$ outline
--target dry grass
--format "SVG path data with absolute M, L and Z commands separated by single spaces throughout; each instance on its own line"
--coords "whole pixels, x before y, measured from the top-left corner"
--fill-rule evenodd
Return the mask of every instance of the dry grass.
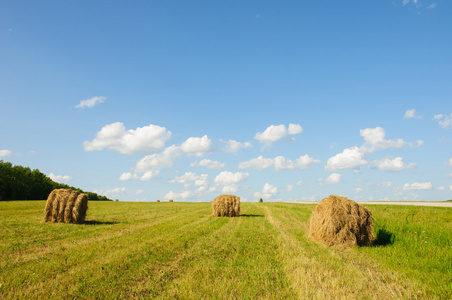
M 213 200 L 212 204 L 213 214 L 212 216 L 217 217 L 224 217 L 222 216 L 233 217 L 240 216 L 240 198 L 236 196 L 232 195 L 220 195 Z
M 71 189 L 55 189 L 50 193 L 46 202 L 44 213 L 44 222 L 55 222 L 74 223 L 79 224 L 84 223 L 88 206 L 88 196 Z
M 370 210 L 359 204 L 345 197 L 330 195 L 319 203 L 313 213 L 310 222 L 309 233 L 309 237 L 314 240 L 322 243 L 330 247 L 345 248 L 357 245 L 362 246 L 367 245 L 371 245 L 374 239 L 373 227 L 373 218 Z

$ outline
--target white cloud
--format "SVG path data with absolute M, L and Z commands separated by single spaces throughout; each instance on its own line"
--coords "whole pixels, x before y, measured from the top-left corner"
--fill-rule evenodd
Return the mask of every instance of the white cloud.
M 452 185 L 450 185 L 449 188 L 452 192 Z
M 168 167 L 172 167 L 174 159 L 181 155 L 180 147 L 173 145 L 166 148 L 163 152 L 155 154 L 148 155 L 141 159 L 136 165 L 136 172 L 144 172 L 154 170 L 159 170 Z
M 148 180 L 152 179 L 159 174 L 159 170 L 153 170 L 149 171 L 146 171 L 140 178 L 140 180 L 144 181 L 148 181 Z
M 301 134 L 303 131 L 302 126 L 298 124 L 294 124 L 290 123 L 288 127 L 288 133 L 291 135 Z
M 276 171 L 287 170 L 298 170 L 305 169 L 311 167 L 315 163 L 319 163 L 320 160 L 315 159 L 306 154 L 307 155 L 301 156 L 293 161 L 289 160 L 282 156 L 278 156 L 272 159 L 270 158 L 264 158 L 263 155 L 249 161 L 241 162 L 238 167 L 242 169 L 247 168 L 253 168 L 261 171 L 265 169 L 270 167 L 274 167 Z
M 363 188 L 356 188 L 356 190 L 354 190 L 358 193 L 359 193 L 363 192 Z
M 222 188 L 223 193 L 232 193 L 237 192 L 238 188 L 237 184 L 243 181 L 250 175 L 249 173 L 245 173 L 239 172 L 234 173 L 227 171 L 223 171 L 214 179 L 214 183 L 219 186 L 223 186 L 223 190 Z
M 415 190 L 428 190 L 432 189 L 432 184 L 433 183 L 429 182 L 422 183 L 415 182 L 411 184 L 407 183 L 404 184 L 403 189 L 404 191 Z
M 448 127 L 452 128 L 452 113 L 450 116 L 441 114 L 439 114 L 434 116 L 434 120 L 437 120 L 440 126 L 444 128 L 445 129 L 450 128 Z
M 110 197 L 116 197 L 120 195 L 125 193 L 125 188 L 123 187 L 118 187 L 113 189 L 105 191 L 104 194 L 105 196 Z
M 449 161 L 444 163 L 444 166 L 447 166 L 452 167 L 452 158 L 450 158 Z
M 202 187 L 207 187 L 208 174 L 204 174 L 198 175 L 192 172 L 186 172 L 184 175 L 175 177 L 175 178 L 169 181 L 171 183 L 175 183 L 184 184 L 187 189 L 190 186 L 193 181 L 195 185 L 195 186 Z
M 184 200 L 188 199 L 189 198 L 193 196 L 192 192 L 188 191 L 186 191 L 178 193 L 171 191 L 164 196 L 164 198 L 168 200 L 171 199 L 176 200 L 176 201 L 181 199 Z
M 243 142 L 243 143 L 233 140 L 223 141 L 225 140 L 219 140 L 222 142 L 226 144 L 226 145 L 223 149 L 225 152 L 234 153 L 238 152 L 239 150 L 252 147 L 252 144 L 249 142 Z
M 55 175 L 52 173 L 50 173 L 49 176 L 50 179 L 56 182 L 61 183 L 66 183 L 73 179 L 71 178 L 73 177 L 66 175 Z
M 212 141 L 209 139 L 207 135 L 202 136 L 204 137 L 191 137 L 186 140 L 181 146 L 181 151 L 188 154 L 192 154 L 196 156 L 202 156 L 204 153 L 211 152 Z
M 9 150 L 3 149 L 4 150 L 0 150 L 0 157 L 4 157 L 9 156 L 13 154 L 13 152 Z
M 405 119 L 409 119 L 413 118 L 420 119 L 422 118 L 422 116 L 416 115 L 416 113 L 415 109 L 410 109 L 412 110 L 407 110 L 405 113 L 404 117 Z
M 289 191 L 293 191 L 294 187 L 294 186 L 289 184 L 289 185 L 286 186 L 286 191 L 291 192 Z
M 299 170 L 308 168 L 314 164 L 315 163 L 320 163 L 320 160 L 315 159 L 311 157 L 310 158 L 307 154 L 305 155 L 300 157 L 294 161 L 290 160 L 286 160 L 283 156 L 277 156 L 274 160 L 275 171 L 286 170 Z
M 269 200 L 273 195 L 277 194 L 278 190 L 276 186 L 274 186 L 269 183 L 265 183 L 261 192 L 258 192 L 254 193 L 254 197 L 257 198 L 264 198 L 267 200 Z
M 345 149 L 342 153 L 339 153 L 332 157 L 328 159 L 327 164 L 324 169 L 328 171 L 332 171 L 339 170 L 349 168 L 357 168 L 368 163 L 364 158 L 364 154 L 361 148 L 355 147 Z
M 270 125 L 263 133 L 259 132 L 253 137 L 261 143 L 268 145 L 281 139 L 290 134 L 294 135 L 295 134 L 299 134 L 303 132 L 302 127 L 298 124 L 291 124 L 293 123 L 289 124 L 289 128 L 287 129 L 285 125 L 281 124 L 282 125 Z
M 260 156 L 258 157 L 249 161 L 239 163 L 238 167 L 241 169 L 247 168 L 251 168 L 250 167 L 261 171 L 269 167 L 274 166 L 274 160 L 269 158 L 265 158 L 262 156 Z
M 127 181 L 133 179 L 133 174 L 130 172 L 125 172 L 127 173 L 122 173 L 120 176 L 119 180 L 122 181 Z
M 145 192 L 141 189 L 140 189 L 136 191 L 136 195 L 139 195 Z
M 377 150 L 391 149 L 392 148 L 398 149 L 406 146 L 415 147 L 419 147 L 423 145 L 423 141 L 419 140 L 415 144 L 407 142 L 400 138 L 398 139 L 385 139 L 385 133 L 384 129 L 380 127 L 368 128 L 360 130 L 360 134 L 364 140 L 363 144 L 359 147 L 354 146 L 346 149 L 341 153 L 339 153 L 328 159 L 325 170 L 332 171 L 350 168 L 354 168 L 356 170 L 361 166 L 368 164 L 368 162 L 365 158 L 366 155 L 372 153 Z
M 301 181 L 300 179 L 296 184 L 297 186 L 301 186 L 303 183 L 302 179 Z
M 331 173 L 325 180 L 325 182 L 329 184 L 334 184 L 338 183 L 342 181 L 342 175 L 337 173 Z
M 148 154 L 156 152 L 165 146 L 165 142 L 171 137 L 171 132 L 166 130 L 166 128 L 151 124 L 143 127 L 139 127 L 135 130 L 126 130 L 124 124 L 120 122 L 116 122 L 111 124 L 106 125 L 97 133 L 95 138 L 90 142 L 86 141 L 83 143 L 86 151 L 102 150 L 106 148 L 110 150 L 117 151 L 123 154 L 130 154 L 139 153 Z
M 432 9 L 436 7 L 437 7 L 437 3 L 433 3 L 426 8 L 431 9 Z
M 445 190 L 445 187 L 443 186 L 441 186 L 436 189 L 438 190 L 442 190 L 440 191 Z
M 416 167 L 414 163 L 407 164 L 403 163 L 402 159 L 401 157 L 397 157 L 393 159 L 385 158 L 377 162 L 377 169 L 383 171 L 400 171 Z
M 192 167 L 196 167 L 200 166 L 201 167 L 205 167 L 209 169 L 222 169 L 226 167 L 226 164 L 218 161 L 214 161 L 207 159 L 202 159 L 204 160 L 194 162 L 189 165 Z
M 97 96 L 89 99 L 83 100 L 77 105 L 74 107 L 79 108 L 92 107 L 100 103 L 104 103 L 107 98 L 102 96 Z
M 409 144 L 402 139 L 398 139 L 390 140 L 384 138 L 386 134 L 383 128 L 379 127 L 374 128 L 368 128 L 360 130 L 360 134 L 364 139 L 365 141 L 361 147 L 362 151 L 371 153 L 377 150 L 380 150 L 392 148 L 401 148 Z

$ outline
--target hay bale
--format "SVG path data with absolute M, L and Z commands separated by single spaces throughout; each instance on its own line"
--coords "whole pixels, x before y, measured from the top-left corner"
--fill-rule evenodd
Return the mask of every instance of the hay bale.
M 115 199 L 116 202 L 120 201 L 118 200 L 120 199 Z
M 169 202 L 173 202 L 173 199 L 170 199 Z
M 220 195 L 213 200 L 212 205 L 213 213 L 212 217 L 219 217 L 226 216 L 231 217 L 240 216 L 240 197 L 239 197 L 232 195 Z
M 84 222 L 86 216 L 86 212 L 88 208 L 88 196 L 71 189 L 54 189 L 49 195 L 46 204 L 44 212 L 44 222 L 56 222 L 75 223 L 80 224 Z
M 323 243 L 329 247 L 344 248 L 355 246 L 371 245 L 375 238 L 373 230 L 373 218 L 370 210 L 359 204 L 345 197 L 332 195 L 324 199 L 318 204 L 313 213 L 310 220 L 309 233 L 309 237 L 315 241 Z
M 160 200 L 156 200 L 156 202 L 160 202 Z

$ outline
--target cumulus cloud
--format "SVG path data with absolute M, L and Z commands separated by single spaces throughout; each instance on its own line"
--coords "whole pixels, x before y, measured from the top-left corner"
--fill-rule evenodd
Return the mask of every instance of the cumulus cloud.
M 3 149 L 4 150 L 0 150 L 0 157 L 4 157 L 9 156 L 13 154 L 13 152 L 9 150 Z
M 104 192 L 103 194 L 108 197 L 117 197 L 122 194 L 124 194 L 126 189 L 123 187 L 116 187 L 118 188 L 111 189 Z M 102 194 L 102 191 L 99 192 L 101 193 L 97 192 L 96 193 Z
M 413 168 L 416 166 L 414 163 L 407 164 L 403 163 L 402 159 L 401 157 L 397 157 L 393 159 L 385 158 L 377 162 L 377 169 L 383 171 L 400 171 L 408 169 Z
M 214 183 L 218 186 L 222 186 L 223 187 L 222 191 L 224 192 L 222 193 L 232 193 L 237 192 L 238 188 L 237 184 L 243 181 L 250 175 L 249 173 L 245 173 L 239 172 L 234 173 L 227 171 L 223 171 L 214 179 Z
M 238 167 L 241 169 L 248 168 L 253 168 L 261 171 L 269 167 L 274 166 L 274 160 L 269 158 L 264 158 L 263 156 L 259 156 L 256 158 L 252 159 L 249 161 L 239 163 Z
M 97 96 L 89 99 L 83 100 L 77 105 L 74 107 L 78 108 L 93 107 L 98 104 L 103 103 L 104 103 L 107 98 L 102 96 Z
M 197 156 L 201 156 L 206 153 L 212 151 L 212 141 L 208 138 L 207 134 L 202 137 L 191 137 L 186 140 L 180 147 L 182 152 L 189 154 L 191 154 Z
M 261 192 L 258 192 L 254 193 L 254 197 L 257 198 L 264 198 L 267 200 L 269 200 L 273 195 L 277 194 L 278 190 L 276 186 L 274 186 L 269 183 L 265 183 Z
M 288 134 L 292 135 L 301 134 L 303 131 L 302 126 L 298 124 L 294 124 L 290 123 L 288 127 Z
M 324 183 L 329 184 L 333 184 L 340 183 L 342 180 L 342 175 L 337 173 L 332 173 L 325 179 L 320 178 L 318 181 L 323 185 Z
M 272 167 L 277 171 L 286 170 L 298 170 L 305 169 L 311 167 L 315 163 L 319 163 L 320 160 L 315 159 L 306 154 L 306 155 L 300 157 L 295 160 L 289 160 L 282 156 L 278 156 L 272 159 L 270 158 L 264 158 L 263 155 L 249 161 L 241 162 L 238 167 L 242 169 L 247 168 L 253 168 L 261 171 L 267 168 Z
M 452 128 L 452 113 L 450 116 L 441 114 L 438 114 L 434 116 L 434 120 L 436 120 L 439 124 L 439 125 L 445 129 L 450 128 Z
M 336 154 L 336 155 L 328 159 L 327 164 L 325 167 L 325 170 L 332 171 L 350 168 L 357 168 L 368 163 L 364 158 L 365 154 L 361 148 L 356 147 L 352 147 L 346 149 L 341 153 Z
M 173 167 L 173 162 L 175 158 L 181 155 L 180 147 L 173 145 L 166 148 L 163 152 L 149 155 L 146 156 L 136 163 L 136 172 L 144 172 L 152 170 L 159 170 L 166 167 Z
M 386 134 L 384 129 L 380 127 L 375 128 L 368 128 L 360 130 L 360 135 L 364 138 L 364 142 L 361 148 L 363 151 L 371 153 L 377 150 L 380 150 L 393 148 L 397 149 L 410 145 L 401 138 L 397 139 L 385 139 Z
M 214 161 L 207 159 L 202 159 L 204 160 L 194 162 L 189 165 L 192 167 L 205 167 L 209 169 L 221 169 L 225 168 L 226 164 L 218 161 Z
M 263 133 L 259 132 L 256 134 L 254 138 L 260 142 L 266 145 L 269 145 L 285 137 L 289 134 L 293 135 L 297 134 L 301 134 L 303 132 L 302 127 L 298 124 L 293 124 L 291 123 L 287 129 L 285 125 L 281 124 L 282 125 L 270 125 Z
M 56 182 L 61 183 L 66 183 L 72 180 L 72 177 L 67 175 L 55 175 L 52 173 L 50 173 L 49 176 L 50 179 Z
M 140 178 L 140 180 L 144 181 L 148 181 L 148 180 L 152 179 L 159 174 L 160 171 L 158 170 L 149 170 L 151 171 L 146 171 Z
M 416 113 L 415 109 L 410 109 L 405 112 L 404 118 L 407 119 L 415 118 L 416 119 L 421 119 L 422 117 L 423 116 L 416 115 Z
M 120 176 L 119 180 L 121 181 L 125 181 L 132 180 L 134 177 L 132 173 L 130 172 L 124 172 L 126 173 L 122 173 Z
M 170 191 L 163 197 L 168 200 L 171 199 L 176 200 L 174 201 L 181 200 L 186 200 L 191 197 L 193 196 L 192 192 L 188 191 L 181 192 L 179 193 L 171 191 Z
M 252 147 L 252 144 L 249 142 L 244 142 L 242 143 L 235 140 L 227 140 L 229 141 L 220 140 L 221 142 L 226 144 L 224 148 L 223 149 L 225 152 L 234 153 L 238 152 L 239 150 L 248 148 Z
M 447 166 L 452 167 L 452 158 L 450 158 L 449 161 L 445 162 L 444 165 L 445 166 Z
M 452 185 L 450 185 L 449 188 L 452 192 Z
M 329 184 L 333 184 L 338 183 L 342 181 L 342 175 L 337 173 L 333 173 L 329 175 L 325 180 L 325 182 Z
M 286 191 L 291 192 L 289 191 L 293 191 L 294 187 L 294 186 L 289 184 L 289 185 L 286 186 Z
M 85 151 L 90 151 L 106 149 L 110 150 L 117 151 L 123 154 L 131 154 L 138 153 L 147 154 L 154 153 L 164 147 L 166 142 L 171 136 L 171 132 L 166 130 L 166 128 L 151 124 L 143 127 L 139 127 L 134 130 L 126 130 L 124 124 L 120 122 L 116 122 L 111 124 L 106 125 L 97 133 L 95 138 L 91 142 L 87 141 L 83 143 Z
M 141 189 L 140 189 L 136 191 L 136 195 L 139 195 L 145 192 Z
M 198 175 L 192 172 L 186 172 L 184 175 L 175 177 L 174 179 L 170 180 L 170 183 L 176 183 L 183 184 L 187 189 L 193 182 L 197 187 L 206 186 L 207 186 L 208 179 L 208 175 L 204 174 Z
M 357 171 L 359 167 L 369 163 L 365 158 L 367 154 L 370 154 L 378 150 L 391 149 L 396 149 L 408 146 L 411 147 L 419 147 L 423 145 L 423 141 L 419 140 L 415 143 L 407 142 L 400 138 L 398 139 L 385 139 L 386 134 L 383 128 L 379 127 L 375 128 L 368 128 L 360 130 L 360 134 L 364 140 L 363 144 L 359 147 L 354 146 L 346 149 L 341 153 L 339 153 L 328 159 L 325 170 L 330 171 L 352 168 Z
M 415 182 L 411 184 L 407 183 L 404 184 L 403 189 L 404 191 L 415 190 L 428 190 L 432 189 L 432 184 L 433 183 L 429 182 L 422 183 Z

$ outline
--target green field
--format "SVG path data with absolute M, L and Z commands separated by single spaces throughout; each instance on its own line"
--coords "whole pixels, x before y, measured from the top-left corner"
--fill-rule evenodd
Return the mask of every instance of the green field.
M 0 299 L 105 299 L 128 298 L 163 299 L 395 299 L 452 299 L 452 208 L 366 205 L 372 212 L 376 221 L 377 246 L 335 251 L 307 239 L 308 222 L 315 205 L 280 203 L 241 203 L 242 216 L 235 218 L 211 218 L 211 203 L 154 203 L 90 202 L 86 225 L 42 223 L 45 201 L 12 201 L 0 203 Z

